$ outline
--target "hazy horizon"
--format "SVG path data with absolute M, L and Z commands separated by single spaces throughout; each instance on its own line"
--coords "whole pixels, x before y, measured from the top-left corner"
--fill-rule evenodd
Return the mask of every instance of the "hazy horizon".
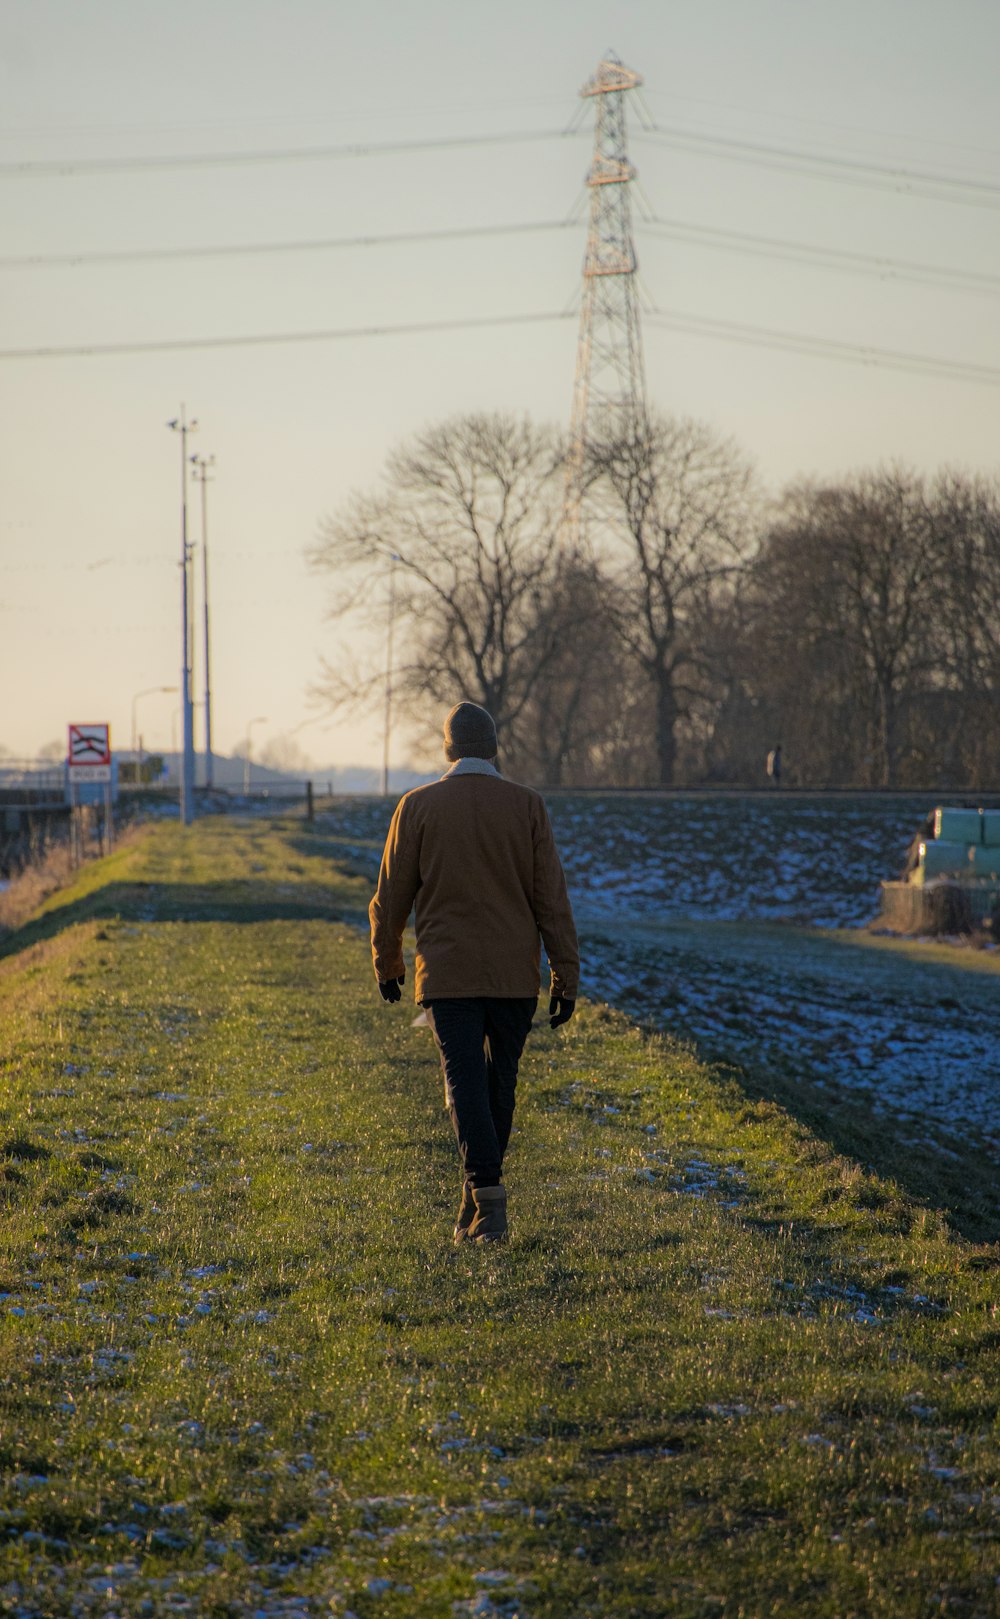
M 466 410 L 522 411 L 566 428 L 578 337 L 574 318 L 534 325 L 224 348 L 25 359 L 11 351 L 396 326 L 564 310 L 578 293 L 587 224 L 555 229 L 577 206 L 589 160 L 591 120 L 578 91 L 609 47 L 644 76 L 646 105 L 660 127 L 738 145 L 727 157 L 646 138 L 631 118 L 640 277 L 648 303 L 686 318 L 942 359 L 1000 374 L 993 275 L 1000 235 L 1000 145 L 993 68 L 1000 42 L 1000 10 L 980 1 L 885 0 L 811 9 L 787 0 L 600 3 L 482 8 L 445 0 L 354 9 L 307 0 L 250 8 L 219 0 L 155 11 L 112 0 L 90 9 L 61 0 L 13 0 L 0 15 L 0 174 L 5 204 L 0 402 L 3 564 L 0 622 L 7 701 L 0 745 L 26 756 L 64 734 L 69 721 L 105 719 L 127 747 L 135 694 L 178 683 L 179 442 L 165 427 L 183 403 L 200 424 L 190 450 L 217 458 L 209 497 L 215 744 L 230 752 L 255 716 L 254 750 L 285 737 L 313 758 L 381 762 L 381 714 L 335 722 L 316 713 L 307 694 L 323 656 L 336 660 L 342 629 L 323 618 L 329 582 L 309 575 L 303 555 L 322 518 L 377 479 L 389 449 L 427 424 Z M 773 490 L 795 476 L 830 477 L 890 460 L 930 473 L 945 463 L 996 473 L 996 383 L 890 369 L 666 328 L 645 322 L 645 358 L 651 403 L 735 437 Z M 207 157 L 422 139 L 466 144 L 365 156 L 213 166 Z M 978 291 L 832 267 L 837 252 L 981 275 Z M 334 250 L 317 242 L 538 223 L 551 230 Z M 151 747 L 169 744 L 177 696 L 153 693 L 139 699 L 139 727 Z M 861 165 L 853 178 L 775 168 L 762 147 Z M 746 243 L 749 237 L 812 245 L 824 263 L 776 261 Z M 561 129 L 582 112 L 579 135 L 490 146 L 479 137 Z M 185 158 L 191 166 L 80 172 L 72 163 Z M 56 264 L 52 259 L 184 250 L 201 255 Z M 209 248 L 313 243 L 296 251 L 216 256 Z M 689 230 L 684 241 L 644 224 L 643 209 Z M 880 189 L 866 180 L 870 164 L 908 172 Z M 393 766 L 424 757 L 400 732 Z M 920 174 L 966 182 L 936 196 Z M 198 492 L 192 489 L 191 537 L 201 539 Z M 194 684 L 201 699 L 200 625 Z

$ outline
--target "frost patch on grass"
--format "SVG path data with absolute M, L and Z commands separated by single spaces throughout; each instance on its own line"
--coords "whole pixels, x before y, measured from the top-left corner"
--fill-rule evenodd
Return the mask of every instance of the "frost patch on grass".
M 993 979 L 971 975 L 961 1005 L 946 993 L 939 970 L 930 965 L 872 960 L 872 953 L 800 935 L 728 934 L 722 930 L 675 927 L 629 939 L 623 930 L 605 933 L 584 923 L 581 928 L 588 991 L 631 1014 L 695 1043 L 704 1054 L 810 1081 L 834 1093 L 858 1094 L 876 1114 L 894 1119 L 902 1137 L 913 1144 L 934 1140 L 927 1130 L 966 1135 L 1000 1157 L 996 1096 L 1000 1073 L 1000 1002 Z

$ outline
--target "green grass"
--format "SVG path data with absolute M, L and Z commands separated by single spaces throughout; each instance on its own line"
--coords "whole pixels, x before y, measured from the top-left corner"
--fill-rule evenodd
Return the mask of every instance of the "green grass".
M 190 831 L 164 825 L 87 872 L 9 942 L 0 970 L 0 1037 L 5 1059 L 0 1168 L 4 1239 L 0 1268 L 0 1609 L 21 1614 L 451 1616 L 826 1616 L 991 1615 L 997 1602 L 999 1250 L 957 1240 L 943 1219 L 831 1149 L 779 1107 L 597 1006 L 553 1036 L 542 1021 L 530 1041 L 508 1174 L 514 1236 L 505 1251 L 450 1246 L 459 1182 L 428 1034 L 376 999 L 359 919 L 369 889 L 298 823 L 210 822 Z

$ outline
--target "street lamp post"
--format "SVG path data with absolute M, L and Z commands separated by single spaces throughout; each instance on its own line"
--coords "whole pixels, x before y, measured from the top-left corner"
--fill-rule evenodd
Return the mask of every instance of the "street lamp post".
M 244 796 L 248 795 L 250 783 L 251 743 L 252 726 L 267 722 L 267 716 L 258 716 L 247 722 L 246 745 L 246 752 L 244 762 L 244 779 L 243 788 Z
M 208 575 L 208 540 L 207 485 L 211 480 L 211 469 L 215 463 L 214 455 L 205 458 L 195 455 L 190 458 L 194 468 L 194 477 L 201 485 L 203 621 L 204 656 L 204 713 L 205 735 L 205 787 L 211 791 L 213 784 L 212 713 L 211 706 L 210 629 Z
M 182 664 L 180 684 L 183 731 L 183 755 L 181 777 L 181 813 L 183 825 L 191 825 L 194 818 L 194 751 L 192 681 L 191 568 L 191 547 L 188 540 L 187 504 L 188 476 L 187 434 L 197 429 L 197 421 L 187 422 L 183 404 L 180 415 L 167 424 L 170 429 L 179 433 L 181 441 L 181 536 L 182 540 L 181 573 Z
M 162 686 L 153 688 L 147 688 L 133 695 L 131 706 L 131 737 L 132 753 L 136 776 L 136 785 L 141 785 L 141 760 L 139 756 L 141 749 L 141 737 L 139 750 L 137 750 L 137 705 L 140 699 L 152 694 L 163 694 L 174 693 L 179 689 L 175 686 Z

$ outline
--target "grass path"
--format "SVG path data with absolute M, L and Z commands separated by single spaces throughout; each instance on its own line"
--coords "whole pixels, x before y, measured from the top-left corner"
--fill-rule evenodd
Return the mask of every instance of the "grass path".
M 0 1257 L 0 1612 L 28 1615 L 333 1615 L 563 1619 L 573 1616 L 989 1616 L 997 1605 L 999 1250 L 958 1241 L 939 1219 L 667 1041 L 643 1037 L 616 1014 L 586 1006 L 566 1030 L 532 1035 L 509 1170 L 514 1240 L 501 1252 L 450 1247 L 457 1176 L 428 1035 L 376 999 L 357 926 L 368 885 L 317 856 L 299 824 L 208 822 L 192 830 L 162 826 L 53 899 L 0 963 L 3 1247 Z

